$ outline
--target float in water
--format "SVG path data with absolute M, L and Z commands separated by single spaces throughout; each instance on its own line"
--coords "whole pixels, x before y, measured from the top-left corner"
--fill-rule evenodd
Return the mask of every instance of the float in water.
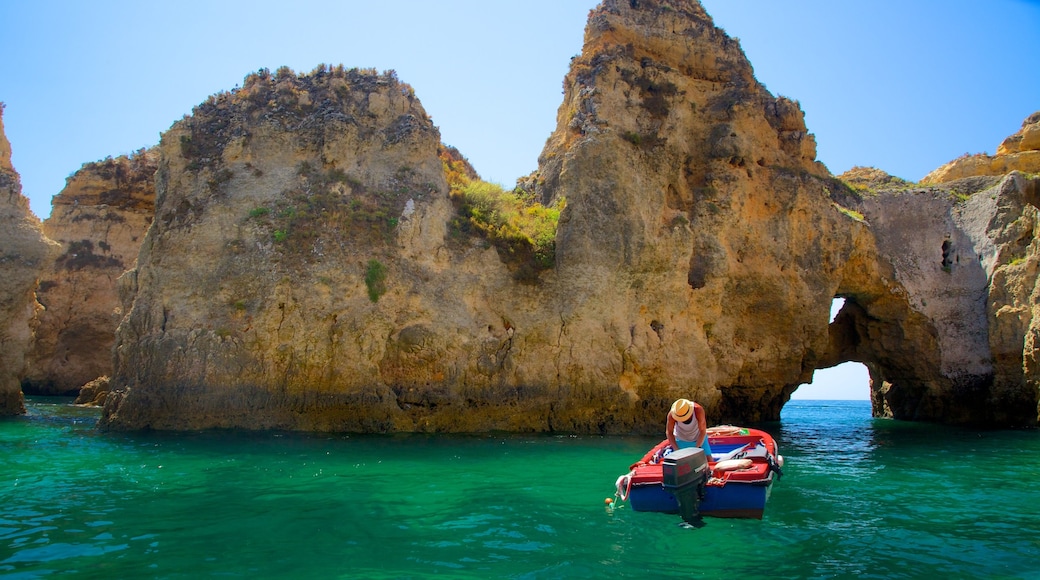
M 666 439 L 648 451 L 644 457 L 630 466 L 630 471 L 616 480 L 617 498 L 627 503 L 635 511 L 678 513 L 691 525 L 702 516 L 761 519 L 774 479 L 781 477 L 783 461 L 774 438 L 766 432 L 756 429 L 726 426 L 708 428 L 708 439 L 713 453 L 709 457 L 698 447 L 673 450 Z

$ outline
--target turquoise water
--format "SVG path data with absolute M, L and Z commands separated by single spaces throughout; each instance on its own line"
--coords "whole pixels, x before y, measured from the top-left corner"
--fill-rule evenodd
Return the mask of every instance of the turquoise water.
M 791 401 L 778 422 L 761 426 L 776 435 L 786 460 L 785 475 L 773 488 L 763 521 L 707 519 L 702 529 L 682 527 L 678 516 L 605 508 L 616 478 L 656 440 L 643 437 L 493 436 L 460 437 L 308 435 L 263 433 L 113 434 L 94 431 L 97 412 L 51 399 L 28 400 L 29 416 L 0 421 L 0 572 L 4 578 L 72 577 L 81 578 L 421 578 L 636 578 L 649 576 L 719 578 L 1040 578 L 1040 433 L 1033 431 L 973 431 L 871 419 L 867 401 Z

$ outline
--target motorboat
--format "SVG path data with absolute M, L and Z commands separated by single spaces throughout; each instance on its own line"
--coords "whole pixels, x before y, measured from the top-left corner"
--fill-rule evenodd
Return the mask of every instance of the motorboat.
M 617 499 L 628 504 L 633 511 L 679 513 L 688 524 L 699 520 L 701 516 L 761 519 L 774 480 L 782 476 L 783 459 L 774 438 L 763 430 L 734 426 L 716 426 L 708 429 L 708 439 L 712 452 L 710 456 L 698 447 L 674 450 L 666 439 L 653 447 L 623 475 L 616 479 Z

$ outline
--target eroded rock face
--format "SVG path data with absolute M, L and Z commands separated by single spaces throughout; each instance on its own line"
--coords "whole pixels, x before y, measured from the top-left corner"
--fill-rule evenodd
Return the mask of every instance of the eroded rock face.
M 98 407 L 103 406 L 108 394 L 110 391 L 109 376 L 101 376 L 84 384 L 77 395 L 74 404 L 79 405 L 96 406 Z
M 605 336 L 600 351 L 615 353 L 609 367 L 593 379 L 601 385 L 615 381 L 636 402 L 666 409 L 668 400 L 686 394 L 705 404 L 713 421 L 773 419 L 796 386 L 807 381 L 828 350 L 828 306 L 836 294 L 858 290 L 856 283 L 880 288 L 877 268 L 857 276 L 855 264 L 868 260 L 872 240 L 865 224 L 840 211 L 836 203 L 851 194 L 815 160 L 815 146 L 796 103 L 772 97 L 756 80 L 738 44 L 716 28 L 698 4 L 686 2 L 606 2 L 590 16 L 583 53 L 572 65 L 558 126 L 541 157 L 541 194 L 566 197 L 568 205 L 558 233 L 558 265 L 565 333 L 578 342 L 585 336 Z M 580 352 L 570 364 L 579 369 L 587 352 Z
M 11 146 L 4 133 L 2 120 L 3 106 L 0 102 L 0 415 L 20 414 L 25 412 L 20 382 L 25 370 L 25 355 L 30 345 L 36 313 L 39 307 L 34 295 L 38 278 L 47 260 L 54 256 L 57 246 L 46 239 L 41 231 L 39 219 L 30 211 L 28 199 L 22 195 L 19 177 L 11 162 Z
M 796 103 L 772 97 L 756 80 L 737 43 L 715 28 L 700 6 L 691 2 L 606 2 L 591 17 L 582 54 L 572 66 L 558 125 L 526 187 L 547 202 L 564 196 L 568 203 L 557 232 L 557 264 L 534 284 L 516 283 L 500 256 L 479 239 L 456 240 L 446 226 L 453 214 L 437 152 L 438 134 L 407 87 L 391 78 L 352 71 L 252 76 L 238 93 L 216 96 L 162 137 L 156 218 L 140 254 L 134 306 L 120 327 L 113 395 L 106 404 L 104 424 L 121 428 L 188 428 L 222 426 L 371 430 L 658 432 L 666 405 L 679 394 L 696 397 L 719 419 L 771 419 L 828 349 L 828 309 L 870 237 L 866 226 L 838 210 L 834 199 L 848 193 L 815 159 L 815 145 Z M 385 269 L 386 293 L 371 301 L 364 281 L 373 262 Z
M 32 348 L 27 357 L 28 372 L 22 384 L 24 392 L 49 395 L 75 395 L 86 382 L 112 374 L 112 350 L 117 326 L 124 315 L 116 280 L 133 266 L 154 212 L 155 194 L 154 179 L 158 158 L 156 151 L 142 150 L 134 154 L 86 164 L 68 179 L 65 189 L 53 199 L 51 216 L 43 222 L 43 230 L 47 237 L 62 244 L 62 252 L 42 275 L 37 296 L 44 309 L 41 313 Z
M 446 249 L 446 225 L 452 210 L 438 152 L 439 135 L 409 87 L 390 75 L 366 71 L 323 68 L 302 77 L 287 70 L 250 75 L 241 91 L 214 97 L 162 136 L 155 218 L 141 251 L 137 268 L 125 280 L 134 305 L 119 328 L 113 386 L 118 392 L 106 401 L 104 424 L 126 428 L 228 427 L 367 430 L 409 429 L 425 416 L 406 412 L 408 396 L 429 400 L 437 386 L 456 384 L 461 369 L 450 356 L 474 347 L 445 337 L 484 340 L 506 335 L 485 297 L 486 288 L 510 279 L 491 249 L 468 247 L 460 259 Z M 373 301 L 365 279 L 371 270 L 384 276 Z M 424 394 L 408 395 L 427 375 L 438 381 Z M 409 328 L 435 328 L 424 341 L 412 343 Z M 437 366 L 418 366 L 432 358 Z
M 1025 119 L 1020 130 L 1006 139 L 999 145 L 996 155 L 977 154 L 964 156 L 952 161 L 930 173 L 922 179 L 921 184 L 940 184 L 971 177 L 984 176 L 1001 176 L 1017 171 L 1028 173 L 1040 173 L 1040 110 Z
M 844 351 L 839 359 L 863 361 L 870 370 L 875 414 L 905 419 L 995 425 L 1032 425 L 1037 421 L 1038 387 L 1032 369 L 1031 327 L 1035 316 L 1029 300 L 1035 285 L 1035 227 L 1038 180 L 1016 172 L 1003 177 L 976 176 L 934 185 L 911 184 L 878 171 L 859 168 L 841 177 L 865 192 L 858 206 L 875 235 L 879 259 L 890 266 L 909 307 L 906 317 L 862 312 L 855 302 L 841 312 L 832 327 L 836 352 Z
M 989 325 L 989 345 L 993 363 L 993 383 L 985 394 L 984 407 L 987 411 L 986 423 L 999 425 L 1035 424 L 1040 413 L 1040 372 L 1037 365 L 1037 338 L 1040 331 L 1040 292 L 1037 287 L 1040 264 L 1038 241 L 1038 209 L 1040 205 L 1040 179 L 1015 172 L 1004 177 L 999 183 L 972 196 L 964 213 L 970 216 L 973 231 L 985 231 L 985 237 L 976 246 L 976 252 L 990 281 L 986 298 L 986 309 Z
M 234 92 L 215 96 L 162 136 L 155 219 L 123 288 L 133 304 L 117 331 L 116 366 L 101 425 L 117 429 L 230 427 L 360 431 L 555 431 L 609 433 L 660 433 L 669 403 L 681 395 L 703 403 L 712 422 L 775 420 L 791 393 L 821 368 L 856 359 L 871 368 L 875 413 L 904 418 L 957 422 L 1036 422 L 1010 409 L 1030 397 L 1014 386 L 1014 369 L 986 351 L 1035 332 L 1022 313 L 1034 290 L 1024 277 L 1006 302 L 1015 306 L 995 343 L 986 280 L 1001 271 L 975 255 L 1028 237 L 1033 222 L 1018 220 L 1031 210 L 1000 189 L 994 210 L 962 188 L 985 189 L 992 181 L 923 189 L 865 170 L 848 186 L 819 164 L 798 103 L 770 95 L 756 80 L 737 42 L 723 34 L 696 2 L 685 0 L 606 1 L 591 13 L 582 54 L 572 62 L 556 127 L 539 159 L 539 169 L 518 186 L 545 205 L 566 200 L 555 237 L 555 267 L 518 281 L 509 259 L 480 237 L 456 228 L 437 131 L 409 87 L 390 75 L 322 67 L 308 75 L 259 71 Z M 831 300 L 840 295 L 848 302 L 833 324 L 828 322 Z M 1026 356 L 1022 376 L 1036 375 L 1036 363 Z

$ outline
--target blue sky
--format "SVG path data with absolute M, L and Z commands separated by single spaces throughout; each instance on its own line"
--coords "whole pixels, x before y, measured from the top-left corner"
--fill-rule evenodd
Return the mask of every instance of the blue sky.
M 517 178 L 534 170 L 539 152 L 553 128 L 569 57 L 580 53 L 585 22 L 596 0 L 530 0 L 511 2 L 481 0 L 285 1 L 257 0 L 153 1 L 3 0 L 0 27 L 0 100 L 6 103 L 4 121 L 15 165 L 34 213 L 45 219 L 65 179 L 85 163 L 155 145 L 163 131 L 211 94 L 234 88 L 249 71 L 286 65 L 301 73 L 323 63 L 396 70 L 401 80 L 411 84 L 447 143 L 460 148 L 484 178 L 510 187 Z M 799 100 L 818 143 L 818 157 L 836 174 L 858 165 L 875 166 L 912 181 L 963 153 L 994 152 L 998 144 L 1040 106 L 1040 2 L 1021 0 L 878 0 L 867 2 L 824 0 L 704 0 L 704 7 L 729 34 L 739 38 L 759 78 L 772 93 Z M 828 397 L 816 397 L 811 387 L 803 387 L 795 396 L 832 399 L 839 393 L 831 386 Z M 850 391 L 855 398 L 867 397 L 864 380 Z

